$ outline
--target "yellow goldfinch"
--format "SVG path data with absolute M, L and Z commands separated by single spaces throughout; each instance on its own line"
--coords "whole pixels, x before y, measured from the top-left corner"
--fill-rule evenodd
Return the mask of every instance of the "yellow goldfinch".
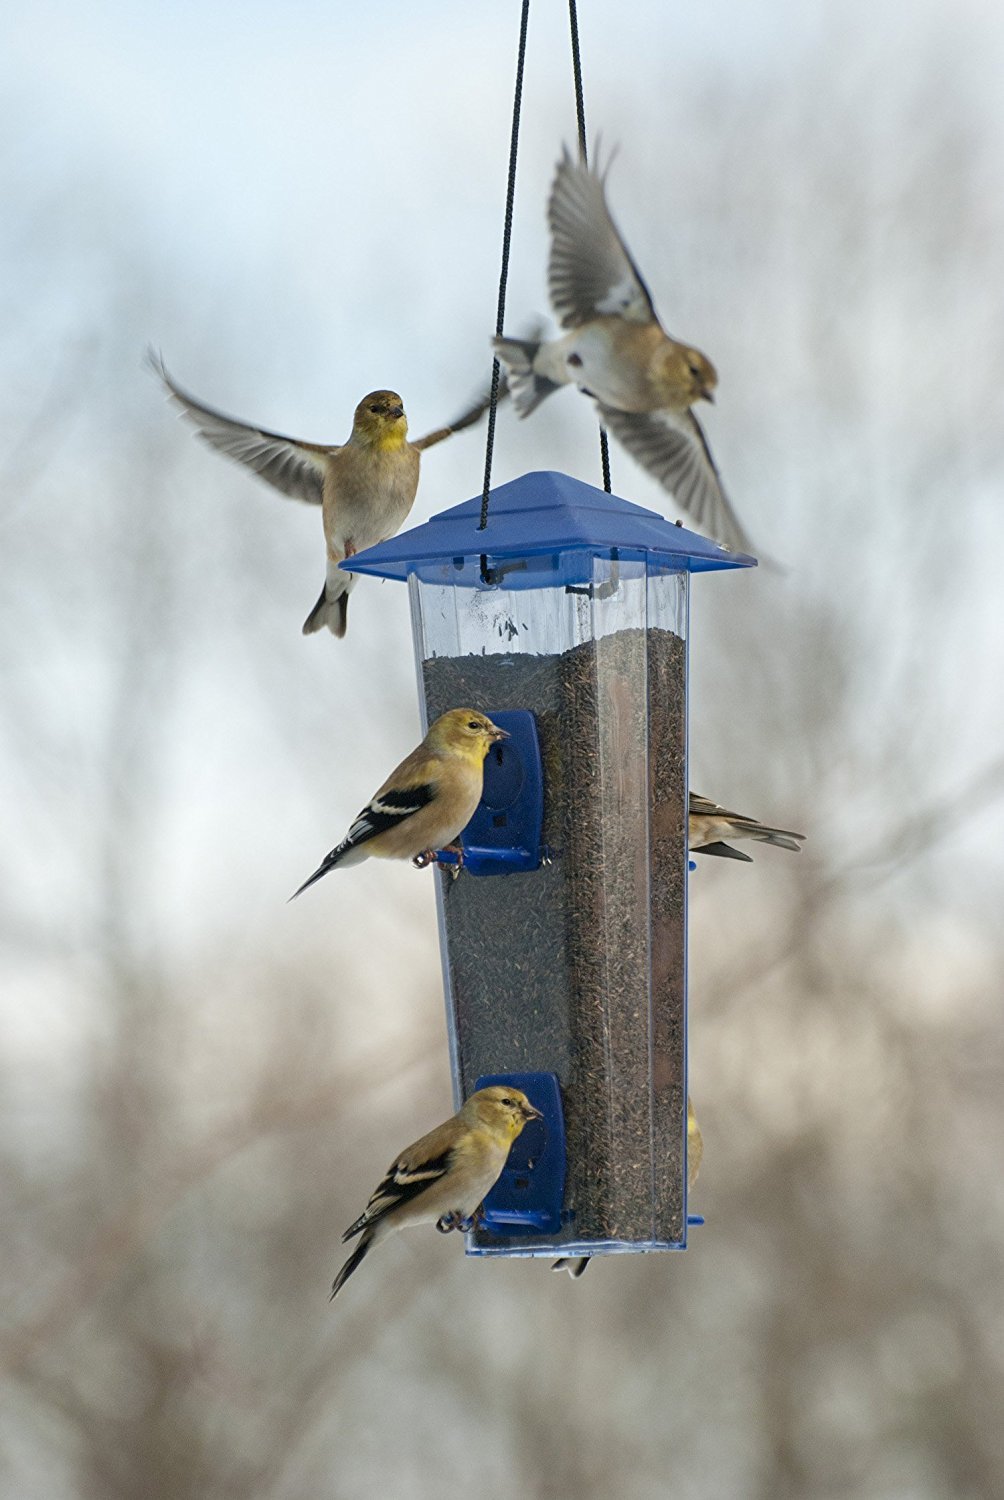
M 321 507 L 327 550 L 326 580 L 319 599 L 302 627 L 305 635 L 327 628 L 339 638 L 345 635 L 349 593 L 357 580 L 338 566 L 345 559 L 395 534 L 409 514 L 417 492 L 421 452 L 477 421 L 490 404 L 484 396 L 453 422 L 411 443 L 401 397 L 389 389 L 369 393 L 356 407 L 351 435 L 344 445 L 322 445 L 296 440 L 239 421 L 201 403 L 175 383 L 158 355 L 151 350 L 148 359 L 176 404 L 195 425 L 202 440 L 250 468 L 285 495 Z
M 747 839 L 798 852 L 805 835 L 764 825 L 752 818 L 737 814 L 691 792 L 689 796 L 689 852 L 729 858 L 752 863 L 750 856 L 731 847 L 724 839 L 730 838 L 737 840 Z
M 420 868 L 432 862 L 438 850 L 452 848 L 459 855 L 462 851 L 453 843 L 473 816 L 482 795 L 485 756 L 493 742 L 509 737 L 486 716 L 466 707 L 447 711 L 432 724 L 422 743 L 405 758 L 354 821 L 344 840 L 329 853 L 318 868 L 289 899 L 293 899 L 337 866 L 357 864 L 367 857 L 410 859 Z
M 703 1154 L 703 1138 L 689 1096 L 687 1103 L 687 1168 L 688 1190 L 692 1190 L 696 1182 Z M 567 1270 L 573 1279 L 582 1275 L 588 1264 L 591 1257 L 561 1257 L 552 1263 L 551 1270 Z
M 364 1212 L 341 1236 L 344 1243 L 359 1234 L 359 1244 L 339 1271 L 330 1292 L 333 1299 L 373 1246 L 395 1231 L 420 1223 L 435 1222 L 443 1232 L 466 1226 L 477 1214 L 482 1201 L 503 1171 L 512 1144 L 529 1120 L 543 1117 L 519 1089 L 496 1085 L 475 1092 L 458 1113 L 400 1153 L 372 1194 Z
M 704 434 L 690 407 L 699 399 L 712 401 L 718 375 L 705 354 L 666 335 L 656 315 L 650 293 L 611 217 L 605 197 L 605 177 L 572 160 L 566 148 L 557 170 L 548 205 L 551 246 L 548 274 L 551 301 L 566 336 L 547 342 L 500 337 L 494 340 L 495 353 L 505 367 L 514 403 L 521 417 L 530 413 L 552 391 L 569 382 L 596 400 L 600 418 L 642 466 L 717 540 L 733 550 L 750 551 L 750 544 L 726 496 Z

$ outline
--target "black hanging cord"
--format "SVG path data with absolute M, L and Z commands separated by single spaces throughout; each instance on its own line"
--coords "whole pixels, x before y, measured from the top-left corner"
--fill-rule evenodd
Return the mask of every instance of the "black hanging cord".
M 569 14 L 579 153 L 583 166 L 588 164 L 585 118 L 576 0 L 569 0 Z M 609 493 L 611 489 L 611 482 L 608 438 L 606 430 L 601 423 L 600 428 L 600 455 L 604 490 Z
M 495 332 L 498 337 L 503 333 L 506 293 L 512 226 L 521 102 L 529 8 L 529 0 L 523 0 L 514 96 L 501 267 Z M 496 357 L 493 362 L 488 420 L 484 482 L 479 530 L 487 527 L 496 418 L 500 377 L 500 363 Z M 486 574 L 487 560 L 482 556 L 482 574 Z
M 569 11 L 573 72 L 577 120 L 579 154 L 583 164 L 587 164 L 587 147 L 579 39 L 578 30 L 576 0 L 569 0 Z

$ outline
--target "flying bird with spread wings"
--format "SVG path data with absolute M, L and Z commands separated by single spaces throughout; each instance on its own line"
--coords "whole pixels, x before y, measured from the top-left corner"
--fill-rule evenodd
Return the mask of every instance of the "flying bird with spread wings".
M 573 384 L 595 400 L 601 421 L 705 531 L 729 550 L 749 552 L 752 546 L 727 497 L 702 428 L 691 408 L 699 400 L 713 401 L 718 373 L 704 353 L 667 335 L 659 321 L 648 288 L 610 214 L 605 195 L 605 175 L 573 160 L 566 149 L 557 169 L 547 208 L 551 242 L 547 282 L 554 310 L 566 334 L 548 342 L 498 336 L 492 346 L 505 369 L 516 412 L 525 417 L 559 386 Z
M 204 442 L 251 469 L 285 496 L 321 507 L 327 555 L 325 584 L 302 628 L 306 636 L 327 627 L 337 638 L 345 636 L 349 595 L 357 578 L 340 567 L 341 561 L 396 534 L 408 516 L 416 496 L 422 452 L 477 422 L 490 404 L 484 394 L 453 422 L 410 442 L 402 398 L 392 390 L 371 391 L 356 406 L 350 438 L 342 445 L 324 445 L 298 440 L 238 420 L 198 401 L 170 376 L 160 356 L 151 350 L 148 361 L 183 414 L 193 423 Z

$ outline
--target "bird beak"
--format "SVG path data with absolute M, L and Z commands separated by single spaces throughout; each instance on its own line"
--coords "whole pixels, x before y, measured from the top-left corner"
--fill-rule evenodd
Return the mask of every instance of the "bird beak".
M 701 391 L 701 396 L 711 404 L 715 404 L 715 398 L 713 390 L 705 386 Z
M 531 1104 L 524 1107 L 524 1115 L 527 1120 L 544 1118 L 543 1113 Z
M 494 742 L 505 739 L 510 737 L 508 732 L 494 725 L 490 735 L 491 741 Z
M 390 416 L 396 419 L 403 417 L 404 413 L 403 407 L 400 405 L 393 405 L 388 410 Z

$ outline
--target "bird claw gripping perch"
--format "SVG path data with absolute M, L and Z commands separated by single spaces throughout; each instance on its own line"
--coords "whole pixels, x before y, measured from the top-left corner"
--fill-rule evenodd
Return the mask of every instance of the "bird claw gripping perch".
M 482 1219 L 482 1210 L 480 1206 L 473 1215 L 466 1217 L 459 1214 L 454 1210 L 440 1216 L 436 1223 L 437 1230 L 443 1234 L 456 1230 L 466 1234 L 476 1228 Z
M 450 844 L 439 850 L 428 849 L 421 852 L 412 859 L 413 866 L 418 869 L 423 869 L 432 864 L 438 864 L 455 878 L 463 866 L 464 860 L 464 852 L 462 846 L 458 844 Z M 441 858 L 445 854 L 454 858 Z

